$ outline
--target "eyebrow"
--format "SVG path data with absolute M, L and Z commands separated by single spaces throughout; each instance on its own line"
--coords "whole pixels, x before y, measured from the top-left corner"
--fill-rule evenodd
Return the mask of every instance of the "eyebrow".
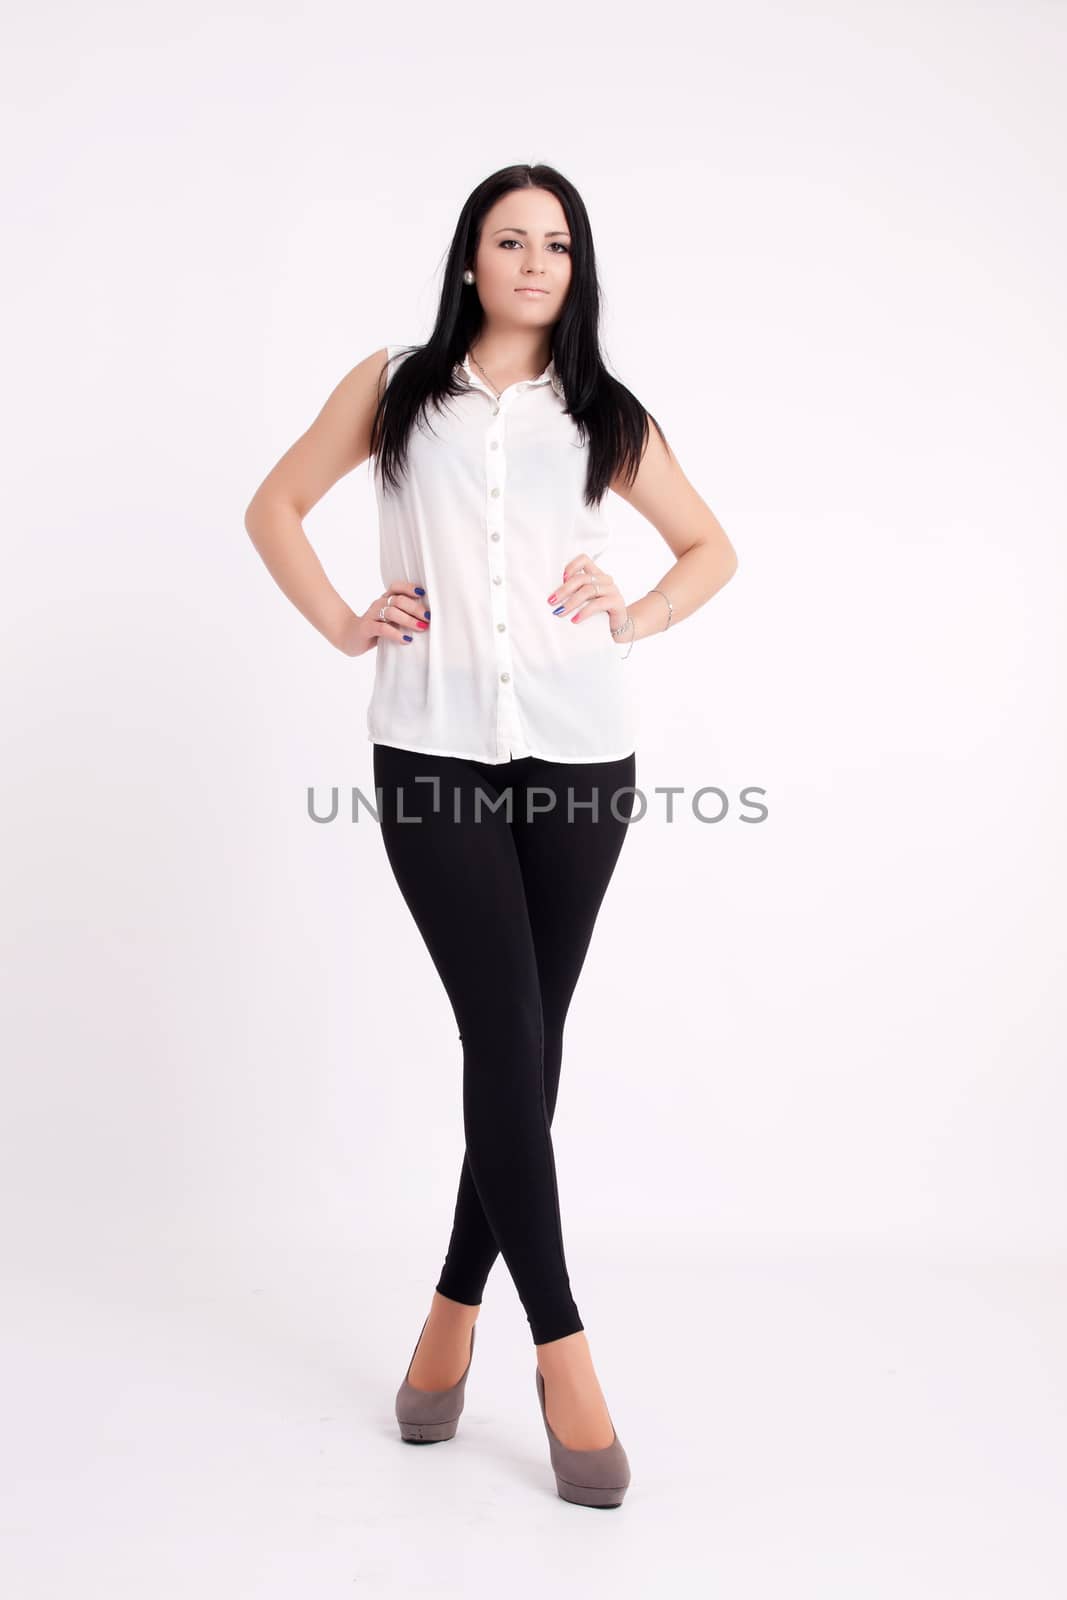
M 513 227 L 509 228 L 501 228 L 493 231 L 492 237 L 497 233 L 506 231 L 518 233 L 527 236 L 529 231 L 519 227 Z M 544 234 L 546 238 L 561 236 L 569 237 L 570 236 L 567 230 L 556 230 Z

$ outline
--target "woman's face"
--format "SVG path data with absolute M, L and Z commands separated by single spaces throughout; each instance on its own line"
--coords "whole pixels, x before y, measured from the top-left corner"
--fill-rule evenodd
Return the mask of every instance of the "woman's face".
M 502 197 L 485 215 L 474 265 L 475 287 L 487 318 L 499 327 L 549 328 L 558 320 L 571 280 L 571 239 L 563 209 L 555 195 L 538 188 L 519 188 Z M 520 292 L 535 287 L 540 293 Z

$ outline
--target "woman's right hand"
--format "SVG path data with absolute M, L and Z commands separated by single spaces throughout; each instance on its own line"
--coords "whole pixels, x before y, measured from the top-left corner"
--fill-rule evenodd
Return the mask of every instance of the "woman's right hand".
M 380 638 L 400 645 L 406 649 L 418 633 L 429 630 L 429 605 L 425 591 L 411 583 L 401 582 L 392 585 L 371 604 L 362 616 L 353 614 L 339 643 L 339 648 L 349 656 L 360 656 L 376 646 Z M 384 620 L 378 616 L 384 606 L 386 611 Z

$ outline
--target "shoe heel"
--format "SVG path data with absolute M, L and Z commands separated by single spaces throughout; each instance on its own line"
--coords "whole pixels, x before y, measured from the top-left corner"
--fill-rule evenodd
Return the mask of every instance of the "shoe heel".
M 547 1418 L 543 1377 L 538 1367 L 535 1372 L 537 1393 L 550 1450 L 550 1456 L 559 1497 L 571 1503 L 598 1508 L 617 1507 L 621 1505 L 631 1478 L 627 1454 L 616 1432 L 610 1445 L 598 1449 L 578 1450 L 565 1446 L 554 1433 Z
M 471 1341 L 467 1367 L 456 1384 L 447 1389 L 430 1391 L 417 1389 L 408 1382 L 408 1375 L 428 1318 L 423 1325 L 404 1378 L 397 1392 L 394 1409 L 402 1440 L 413 1443 L 439 1442 L 455 1437 L 464 1404 L 466 1383 L 472 1361 L 475 1338 L 475 1326 L 471 1327 Z

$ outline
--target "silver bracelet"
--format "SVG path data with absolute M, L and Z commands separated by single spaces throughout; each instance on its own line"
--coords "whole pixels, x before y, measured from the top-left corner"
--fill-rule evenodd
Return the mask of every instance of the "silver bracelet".
M 636 636 L 635 628 L 632 616 L 628 614 L 627 619 L 619 628 L 610 630 L 613 637 L 618 638 L 625 632 L 627 627 L 631 628 L 633 635 L 626 653 L 621 659 L 625 661 L 631 653 Z
M 670 626 L 673 615 L 673 605 L 669 598 L 664 591 L 657 588 L 647 592 L 660 593 L 665 600 L 668 606 L 668 619 L 663 632 Z

